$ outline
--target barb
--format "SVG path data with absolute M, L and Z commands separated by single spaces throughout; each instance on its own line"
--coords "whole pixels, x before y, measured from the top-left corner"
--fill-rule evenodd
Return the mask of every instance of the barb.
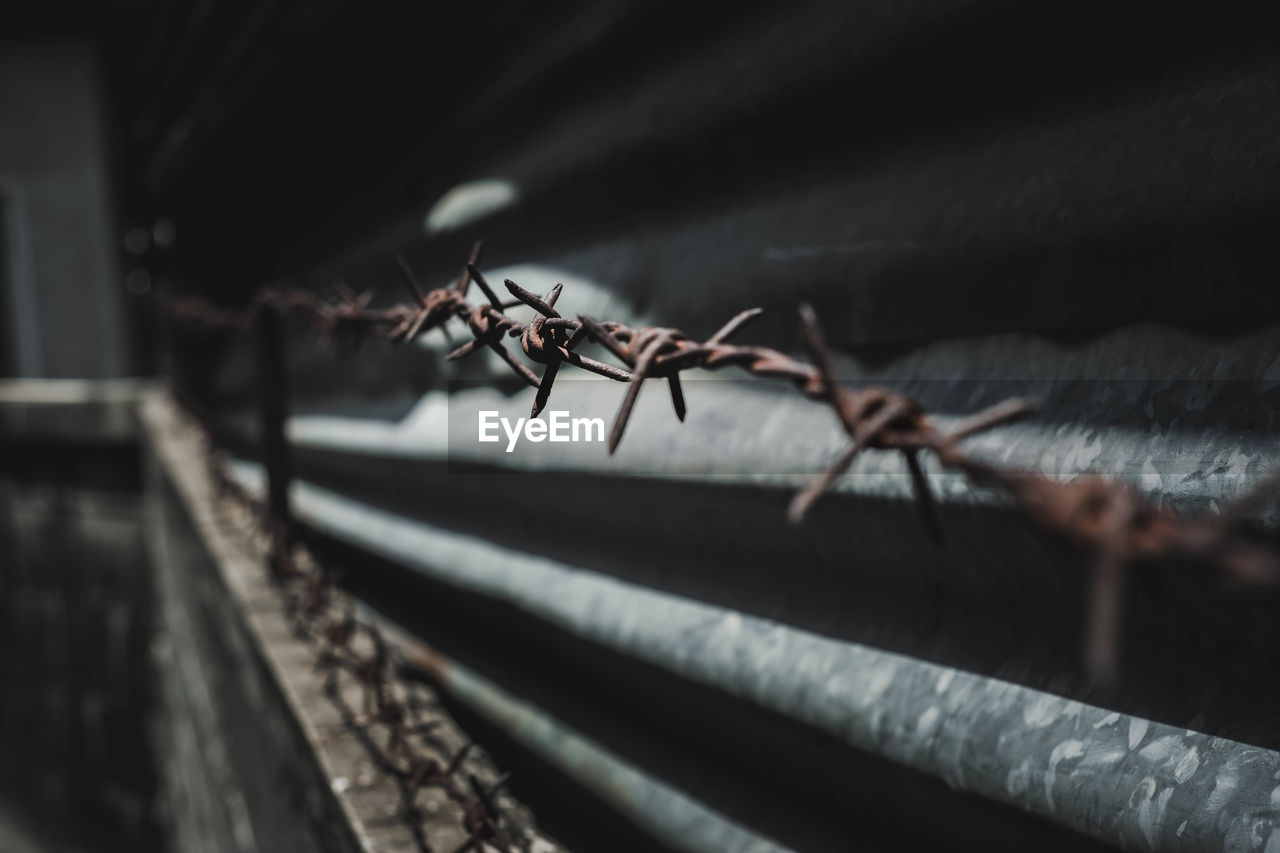
M 919 458 L 922 451 L 931 451 L 947 467 L 955 467 L 964 458 L 956 448 L 957 440 L 1022 417 L 1034 410 L 1035 403 L 1023 400 L 1006 400 L 972 418 L 958 430 L 949 435 L 943 434 L 930 422 L 919 405 L 905 396 L 884 388 L 847 389 L 840 382 L 814 310 L 807 304 L 799 308 L 806 340 L 818 366 L 819 383 L 807 385 L 807 393 L 832 405 L 843 428 L 852 442 L 833 462 L 824 475 L 796 496 L 790 507 L 789 516 L 794 523 L 801 522 L 814 503 L 851 466 L 857 455 L 867 448 L 901 451 L 907 464 L 921 517 L 935 542 L 942 543 L 942 534 L 936 503 Z
M 395 647 L 374 624 L 356 618 L 355 602 L 336 587 L 341 570 L 321 564 L 304 546 L 278 534 L 268 503 L 253 496 L 228 475 L 205 423 L 205 464 L 218 496 L 248 510 L 250 516 L 262 519 L 258 534 L 253 540 L 280 595 L 283 609 L 295 634 L 313 647 L 316 672 L 324 674 L 323 693 L 338 709 L 347 729 L 359 741 L 377 771 L 396 780 L 401 800 L 398 812 L 422 851 L 431 851 L 423 824 L 430 816 L 417 807 L 418 794 L 427 789 L 440 790 L 453 804 L 458 825 L 467 840 L 463 848 L 473 850 L 529 851 L 538 835 L 531 826 L 501 807 L 497 794 L 510 776 L 501 773 L 486 785 L 477 777 L 473 743 L 451 750 L 437 734 L 442 720 L 424 718 L 424 713 L 439 712 L 438 702 L 424 702 L 419 691 L 423 689 Z M 344 684 L 358 688 L 358 708 L 349 705 Z
M 1085 665 L 1096 681 L 1105 684 L 1116 672 L 1123 573 L 1133 563 L 1155 561 L 1198 565 L 1238 584 L 1280 584 L 1280 561 L 1275 550 L 1241 534 L 1241 521 L 1280 489 L 1280 469 L 1218 515 L 1185 520 L 1148 503 L 1123 484 L 1092 475 L 1061 484 L 1031 472 L 1000 469 L 962 452 L 964 440 L 1035 412 L 1038 403 L 1022 399 L 1007 399 L 958 423 L 947 433 L 934 424 L 917 400 L 889 389 L 871 386 L 849 387 L 840 381 L 814 308 L 800 306 L 802 330 L 812 364 L 769 348 L 731 343 L 732 339 L 763 312 L 758 307 L 737 313 L 703 342 L 667 326 L 637 328 L 580 314 L 576 320 L 562 315 L 556 305 L 564 289 L 559 284 L 542 297 L 508 279 L 504 283 L 513 299 L 502 301 L 478 268 L 478 242 L 456 283 L 424 291 L 403 259 L 397 261 L 413 302 L 380 310 L 370 309 L 371 296 L 340 288 L 335 299 L 323 300 L 308 291 L 269 291 L 258 298 L 309 322 L 322 340 L 355 346 L 370 336 L 396 342 L 410 341 L 455 319 L 466 325 L 470 339 L 447 355 L 456 360 L 486 348 L 495 353 L 520 381 L 536 389 L 530 413 L 536 417 L 546 406 L 563 365 L 627 383 L 608 440 L 609 453 L 617 451 L 645 379 L 666 379 L 676 417 L 683 421 L 688 411 L 680 373 L 734 367 L 756 377 L 788 380 L 807 398 L 830 406 L 849 442 L 825 470 L 792 499 L 787 517 L 798 525 L 865 451 L 890 451 L 902 454 L 922 521 L 935 542 L 943 542 L 943 520 L 925 468 L 929 456 L 940 468 L 961 473 L 976 485 L 1001 491 L 1034 522 L 1096 556 Z M 169 298 L 167 305 L 174 318 L 208 327 L 249 329 L 251 312 L 230 311 L 190 297 Z M 617 367 L 577 353 L 584 340 L 598 343 L 625 367 Z M 504 338 L 517 338 L 528 361 L 544 366 L 540 376 L 505 347 Z M 503 312 L 519 304 L 533 308 L 535 317 L 525 324 Z M 474 306 L 465 301 L 471 282 L 481 290 L 486 302 Z
M 287 559 L 298 571 L 287 577 L 274 576 L 296 633 L 314 646 L 317 671 L 325 672 L 324 693 L 338 708 L 345 724 L 362 745 L 376 769 L 397 781 L 401 799 L 399 812 L 423 850 L 430 850 L 422 824 L 427 818 L 416 805 L 419 793 L 427 789 L 437 789 L 456 805 L 459 825 L 473 850 L 528 850 L 536 832 L 499 806 L 496 794 L 509 777 L 503 773 L 486 787 L 467 766 L 474 756 L 473 743 L 452 751 L 435 735 L 442 721 L 422 718 L 424 712 L 438 709 L 437 703 L 425 703 L 415 693 L 397 649 L 386 639 L 376 625 L 356 619 L 353 601 L 334 588 L 338 572 L 324 569 L 301 545 Z M 280 539 L 270 538 L 264 542 L 263 557 L 268 564 L 282 562 Z M 348 705 L 342 683 L 342 678 L 359 689 L 358 709 Z M 219 484 L 231 483 L 210 453 L 210 468 Z M 238 499 L 248 499 L 241 489 L 219 486 L 223 493 Z

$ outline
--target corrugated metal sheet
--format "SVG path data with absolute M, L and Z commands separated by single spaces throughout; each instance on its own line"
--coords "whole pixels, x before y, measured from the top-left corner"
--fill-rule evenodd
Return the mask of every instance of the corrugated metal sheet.
M 674 4 L 584 6 L 548 39 L 493 56 L 476 32 L 469 61 L 499 66 L 434 135 L 309 238 L 281 247 L 281 271 L 326 286 L 336 275 L 385 299 L 400 294 L 392 257 L 402 251 L 432 285 L 454 277 L 473 239 L 486 238 L 483 270 L 540 292 L 562 281 L 567 312 L 673 325 L 700 336 L 750 304 L 769 309 L 751 339 L 796 349 L 794 305 L 813 301 L 842 353 L 841 374 L 901 387 L 953 417 L 1017 390 L 1047 399 L 1039 418 L 973 440 L 981 454 L 1063 478 L 1094 469 L 1129 477 L 1152 499 L 1189 512 L 1212 511 L 1280 460 L 1275 398 L 1280 360 L 1271 233 L 1280 222 L 1280 52 L 1261 28 L 1220 14 L 1188 18 L 1094 5 L 795 3 L 741 10 L 685 28 Z M 976 848 L 1085 844 L 1084 834 L 1116 844 L 1201 849 L 1270 844 L 1274 790 L 1274 601 L 1257 593 L 1230 594 L 1191 574 L 1155 570 L 1136 574 L 1125 612 L 1124 680 L 1118 693 L 1091 692 L 1079 664 L 1087 563 L 960 479 L 932 471 L 948 543 L 940 550 L 922 533 L 899 457 L 867 455 L 804 529 L 785 526 L 788 491 L 822 468 L 841 436 L 830 415 L 767 383 L 688 382 L 689 423 L 677 425 L 657 393 L 645 395 L 619 455 L 472 453 L 449 441 L 449 428 L 488 406 L 524 415 L 529 399 L 448 383 L 492 379 L 491 364 L 444 365 L 444 339 L 393 352 L 371 347 L 339 360 L 300 339 L 292 354 L 301 510 L 370 600 L 482 678 L 734 823 L 797 849 L 897 848 L 909 842 Z M 248 351 L 233 350 L 220 375 L 227 425 L 251 440 L 247 403 L 254 370 Z M 557 390 L 568 409 L 615 404 L 621 390 L 584 381 Z M 680 614 L 714 614 L 693 630 Z

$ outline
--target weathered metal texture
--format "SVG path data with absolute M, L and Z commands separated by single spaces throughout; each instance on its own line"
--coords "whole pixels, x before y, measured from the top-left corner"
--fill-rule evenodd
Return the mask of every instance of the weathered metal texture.
M 551 294 L 557 281 L 569 281 L 559 312 L 584 279 L 599 285 L 581 312 L 617 320 L 670 347 L 677 323 L 699 341 L 746 304 L 766 305 L 759 341 L 791 348 L 794 304 L 806 299 L 821 307 L 833 342 L 880 358 L 915 347 L 883 370 L 840 370 L 841 378 L 884 384 L 949 414 L 973 410 L 988 379 L 1083 380 L 1042 423 L 1006 427 L 963 446 L 977 460 L 1019 466 L 1059 481 L 1090 470 L 1123 476 L 1160 507 L 1215 514 L 1277 460 L 1273 397 L 1257 420 L 1227 414 L 1218 387 L 1160 388 L 1166 378 L 1274 379 L 1277 349 L 1266 336 L 1209 342 L 1130 324 L 1154 320 L 1235 333 L 1275 323 L 1278 302 L 1255 282 L 1273 279 L 1277 256 L 1266 247 L 1277 220 L 1277 52 L 1236 18 L 1166 19 L 1172 38 L 1150 38 L 1146 14 L 1048 6 L 1020 12 L 1002 4 L 849 4 L 799 2 L 730 16 L 707 30 L 683 29 L 677 52 L 623 59 L 592 87 L 573 85 L 583 67 L 545 42 L 528 48 L 570 74 L 525 75 L 518 55 L 500 74 L 508 100 L 475 100 L 461 121 L 474 145 L 428 143 L 380 201 L 348 215 L 284 266 L 326 284 L 335 276 L 390 294 L 397 248 L 442 283 L 468 244 L 484 235 L 508 266 L 541 267 L 545 280 L 506 273 L 529 293 Z M 442 395 L 423 401 L 404 426 L 298 420 L 296 435 L 333 437 L 307 442 L 302 470 L 340 477 L 375 503 L 415 500 L 434 525 L 489 539 L 495 560 L 518 534 L 548 560 L 663 588 L 835 637 L 876 633 L 889 617 L 876 606 L 893 596 L 899 632 L 888 639 L 948 656 L 981 639 L 985 669 L 1034 669 L 1037 684 L 1076 693 L 1061 655 L 1038 656 L 1036 641 L 1067 644 L 1078 659 L 1074 585 L 1084 562 L 1007 511 L 999 498 L 923 461 L 948 549 L 936 550 L 903 500 L 920 487 L 898 453 L 860 457 L 800 536 L 782 528 L 783 493 L 823 468 L 845 437 L 829 411 L 761 394 L 737 402 L 688 386 L 670 389 L 689 401 L 690 430 L 671 432 L 672 414 L 641 393 L 617 459 L 589 458 L 543 444 L 539 458 L 514 461 L 448 446 Z M 448 373 L 408 347 L 335 367 L 327 352 L 315 359 L 312 408 L 351 413 L 381 390 L 398 395 L 404 411 Z M 1194 583 L 1178 607 L 1153 599 L 1189 640 L 1157 649 L 1166 677 L 1193 679 L 1214 668 L 1218 628 L 1235 613 Z M 1056 490 L 1022 496 L 1055 519 L 1098 505 L 1082 528 L 1113 557 L 1140 514 L 1125 491 Z M 535 384 L 569 401 L 557 352 L 574 334 L 549 311 L 518 331 L 522 348 L 540 365 Z M 1236 672 L 1214 672 L 1233 690 L 1270 666 L 1273 630 L 1250 632 L 1231 632 Z M 427 328 L 456 298 L 436 291 L 373 320 L 398 339 Z M 319 308 L 321 333 L 368 329 L 365 297 Z M 465 322 L 491 352 L 507 327 L 482 305 Z M 446 476 L 452 461 L 487 465 L 500 475 L 487 481 Z M 601 37 L 599 54 L 616 53 L 620 29 L 617 19 Z M 945 380 L 937 399 L 916 393 L 919 378 Z M 1063 334 L 1068 347 L 1026 337 L 1028 330 Z M 478 393 L 448 400 L 455 415 L 482 400 Z M 1144 380 L 1127 388 L 1089 380 L 1124 375 Z M 706 482 L 749 487 L 685 495 Z M 1114 578 L 1114 559 L 1094 563 L 1099 578 Z M 1040 40 L 1046 13 L 1062 39 Z M 643 554 L 626 554 L 616 543 L 643 541 Z M 629 370 L 642 359 L 619 339 Z M 665 9 L 649 20 L 656 31 L 670 25 Z M 508 341 L 500 372 L 515 373 Z M 420 169 L 425 190 L 404 193 Z M 1197 575 L 1172 571 L 1170 587 Z M 508 408 L 496 392 L 487 408 Z
M 974 484 L 997 491 L 1042 528 L 1094 556 L 1085 660 L 1092 681 L 1111 685 L 1118 674 L 1121 601 L 1128 573 L 1135 563 L 1176 562 L 1236 584 L 1273 588 L 1280 580 L 1280 558 L 1273 549 L 1242 533 L 1242 525 L 1280 489 L 1280 471 L 1270 472 L 1220 512 L 1189 517 L 1147 500 L 1143 494 L 1122 482 L 1093 472 L 1065 484 L 1030 467 L 1021 469 L 975 457 L 963 447 L 967 439 L 1024 417 L 1040 405 L 1035 401 L 1010 397 L 990 405 L 948 428 L 940 427 L 915 398 L 879 385 L 845 385 L 812 306 L 799 306 L 812 364 L 770 348 L 729 343 L 729 339 L 762 313 L 758 308 L 740 311 L 703 342 L 675 329 L 653 326 L 636 329 L 615 321 L 601 322 L 583 313 L 574 321 L 554 308 L 564 288 L 559 282 L 543 298 L 506 279 L 506 290 L 536 313 L 527 324 L 502 313 L 513 305 L 500 300 L 476 265 L 481 243 L 476 243 L 457 283 L 424 292 L 406 262 L 399 262 L 413 301 L 377 311 L 368 308 L 372 295 L 341 291 L 329 301 L 306 289 L 263 291 L 254 301 L 260 319 L 282 309 L 305 319 L 326 340 L 355 347 L 370 336 L 405 343 L 452 320 L 466 320 L 473 337 L 448 355 L 453 360 L 488 348 L 501 357 L 521 380 L 537 387 L 530 415 L 534 419 L 545 408 L 562 365 L 627 383 L 607 444 L 610 455 L 616 451 L 646 377 L 666 378 L 677 420 L 687 416 L 681 373 L 735 367 L 758 379 L 786 379 L 810 400 L 830 404 L 849 440 L 822 475 L 810 481 L 792 500 L 787 517 L 797 525 L 866 450 L 896 451 L 903 457 L 920 517 L 935 544 L 944 540 L 936 499 L 921 458 L 930 455 L 942 469 L 960 472 Z M 178 297 L 167 304 L 174 315 L 208 326 L 245 327 L 247 320 L 195 297 Z M 274 470 L 282 456 L 277 398 L 263 404 L 266 458 Z M 589 341 L 598 343 L 630 369 L 622 370 L 581 354 L 576 347 Z M 501 343 L 504 336 L 519 337 L 526 358 L 544 366 L 541 377 L 509 355 Z M 273 525 L 288 525 L 279 475 L 272 471 Z M 464 299 L 473 281 L 489 302 L 473 307 Z
M 790 850 L 770 839 L 763 838 L 631 764 L 534 705 L 515 696 L 476 671 L 429 648 L 409 633 L 384 626 L 382 630 L 401 644 L 409 665 L 496 725 L 525 748 L 560 769 L 669 849 L 689 853 L 761 853 Z M 361 611 L 382 624 L 378 612 L 362 606 Z
M 1061 679 L 1086 659 L 1093 673 L 1124 673 L 1126 707 L 1151 709 L 1144 701 L 1183 683 L 1177 701 L 1156 700 L 1167 722 L 1209 723 L 1211 731 L 1247 731 L 1268 743 L 1270 727 L 1260 710 L 1272 699 L 1250 681 L 1226 680 L 1210 649 L 1230 647 L 1238 667 L 1267 666 L 1265 597 L 1244 608 L 1245 595 L 1216 592 L 1219 608 L 1201 609 L 1206 579 L 1192 567 L 1162 567 L 1156 589 L 1116 590 L 1116 574 L 1098 571 L 1091 611 L 1078 604 L 1074 590 L 1088 578 L 1088 564 L 1053 539 L 1033 536 L 996 492 L 982 490 L 926 461 L 923 469 L 938 500 L 938 523 L 947 535 L 945 551 L 923 536 L 906 503 L 916 489 L 901 460 L 888 455 L 862 456 L 834 487 L 839 501 L 797 534 L 759 514 L 757 505 L 777 500 L 840 450 L 828 411 L 791 405 L 765 383 L 694 381 L 685 384 L 698 406 L 681 427 L 661 394 L 640 395 L 632 417 L 637 426 L 614 458 L 600 445 L 538 444 L 515 451 L 475 442 L 476 414 L 483 409 L 521 415 L 521 399 L 474 386 L 426 396 L 400 423 L 317 415 L 296 417 L 289 428 L 308 475 L 359 483 L 378 501 L 376 484 L 410 504 L 449 493 L 453 513 L 429 510 L 438 524 L 459 523 L 467 506 L 486 517 L 528 518 L 539 511 L 526 500 L 530 474 L 547 490 L 554 475 L 573 488 L 572 518 L 591 529 L 592 546 L 580 541 L 580 528 L 539 515 L 540 547 L 562 554 L 554 540 L 576 541 L 588 567 L 847 639 L 865 641 L 1088 700 L 1088 685 Z M 1114 472 L 1153 503 L 1179 512 L 1209 513 L 1246 493 L 1280 453 L 1274 434 L 1276 391 L 1263 383 L 1154 380 L 1042 382 L 1036 387 L 1058 406 L 1045 419 L 1009 425 L 965 443 L 974 459 L 1034 470 L 1061 482 L 1098 470 Z M 623 390 L 611 383 L 579 382 L 557 385 L 557 401 L 576 415 L 609 415 Z M 1158 425 L 1141 431 L 1125 422 L 1090 427 L 1091 408 L 1077 421 L 1062 421 L 1082 397 L 1103 408 L 1121 397 L 1127 406 L 1155 412 Z M 643 518 L 666 534 L 646 544 L 652 568 L 635 570 L 608 541 L 630 536 L 626 518 Z M 979 389 L 972 383 L 916 380 L 911 386 L 925 396 L 963 398 Z M 1184 426 L 1191 401 L 1217 407 L 1223 425 L 1203 430 Z M 1077 613 L 1096 613 L 1087 657 L 1081 657 Z M 775 592 L 778 561 L 792 565 L 795 588 L 782 597 Z M 1254 506 L 1258 519 L 1273 524 L 1274 508 Z M 682 573 L 655 568 L 670 561 L 687 567 Z M 934 418 L 943 431 L 953 430 L 956 419 Z M 1190 590 L 1187 598 L 1168 599 L 1169 589 Z M 927 630 L 919 628 L 920 613 L 930 614 Z M 717 491 L 711 485 L 754 487 Z M 1255 417 L 1247 430 L 1234 424 Z M 692 566 L 689 553 L 706 555 Z
M 1274 842 L 1271 829 L 1279 793 L 1280 756 L 1272 751 L 1107 710 L 1005 682 L 852 643 L 839 642 L 773 622 L 606 578 L 536 555 L 504 548 L 452 531 L 398 517 L 304 482 L 293 488 L 299 518 L 359 547 L 422 571 L 437 580 L 516 607 L 591 642 L 610 647 L 824 731 L 860 749 L 939 777 L 955 788 L 1018 806 L 1108 842 L 1166 848 L 1235 850 Z
M 625 476 L 693 483 L 747 484 L 768 490 L 800 487 L 842 450 L 828 412 L 783 404 L 787 398 L 735 382 L 685 382 L 698 406 L 682 429 L 661 400 L 641 397 L 632 419 L 639 423 L 615 458 L 607 457 L 602 446 L 546 443 L 505 452 L 505 445 L 475 442 L 477 415 L 484 409 L 510 414 L 520 404 L 498 392 L 462 387 L 449 394 L 427 394 L 403 420 L 394 423 L 333 415 L 298 416 L 290 424 L 290 434 L 314 471 L 357 473 L 361 459 L 422 463 L 424 477 L 434 463 L 516 473 L 581 473 L 600 478 Z M 1248 494 L 1280 457 L 1280 442 L 1266 429 L 1185 429 L 1171 419 L 1142 430 L 1123 423 L 1097 427 L 1059 419 L 1060 408 L 1046 419 L 1002 426 L 993 433 L 966 438 L 964 446 L 976 468 L 996 463 L 1016 471 L 1034 471 L 1063 485 L 1103 469 L 1156 505 L 1187 514 L 1212 512 Z M 1277 392 L 1259 387 L 1216 388 L 1207 383 L 1130 380 L 1107 389 L 1073 381 L 1038 386 L 1068 407 L 1079 394 L 1128 395 L 1132 405 L 1149 404 L 1167 394 L 1180 397 L 1215 393 L 1239 406 L 1241 395 L 1264 422 L 1274 418 Z M 902 460 L 892 455 L 862 454 L 830 489 L 846 496 L 895 504 L 920 493 Z M 940 505 L 953 508 L 982 507 L 1013 509 L 998 490 L 979 489 L 925 457 L 921 466 Z M 575 416 L 606 415 L 621 392 L 593 382 L 563 383 L 558 402 Z M 975 542 L 969 530 L 946 530 L 950 554 L 965 556 L 970 547 L 981 544 L 982 553 L 969 555 L 989 563 L 1000 562 L 1001 542 Z M 894 538 L 893 547 L 936 565 L 938 552 L 927 542 L 905 535 Z M 975 391 L 973 383 L 917 382 L 915 386 L 928 393 L 958 396 Z M 457 477 L 446 486 L 459 495 L 486 489 L 485 479 Z M 1045 540 L 1032 544 L 1038 551 L 1017 555 L 1028 577 L 1040 571 L 1032 556 L 1049 556 Z M 1248 510 L 1263 523 L 1275 523 L 1275 507 L 1264 502 Z M 932 419 L 944 433 L 964 426 L 958 417 Z M 833 519 L 834 510 L 814 520 L 821 528 Z
M 543 444 L 506 454 L 505 443 L 486 444 L 475 441 L 478 412 L 489 409 L 511 417 L 523 414 L 523 400 L 469 383 L 450 393 L 425 394 L 402 419 L 388 420 L 346 415 L 339 400 L 325 413 L 298 414 L 287 427 L 292 441 L 316 462 L 324 452 L 411 462 L 483 466 L 527 473 L 575 470 L 603 476 L 628 476 L 743 483 L 788 490 L 804 483 L 842 448 L 829 411 L 785 403 L 795 400 L 766 386 L 747 387 L 742 381 L 689 381 L 691 399 L 701 402 L 682 428 L 658 393 L 639 398 L 626 444 L 611 458 L 601 445 Z M 1133 485 L 1153 501 L 1187 511 L 1210 509 L 1241 495 L 1280 458 L 1280 442 L 1266 426 L 1254 432 L 1223 426 L 1195 430 L 1165 419 L 1144 429 L 1124 423 L 1091 425 L 1087 414 L 1067 420 L 1055 412 L 966 440 L 973 457 L 1036 470 L 1061 482 L 1102 469 Z M 894 500 L 912 496 L 900 457 L 868 453 L 858 458 L 833 491 Z M 608 415 L 623 390 L 593 382 L 564 383 L 558 405 L 578 416 Z M 1100 401 L 1122 392 L 1138 403 L 1168 395 L 1212 391 L 1205 383 L 1129 380 L 1107 389 L 1094 386 Z M 926 460 L 931 482 L 943 502 L 1001 505 L 999 493 L 976 488 Z M 915 381 L 927 393 L 973 393 L 976 383 Z M 1050 397 L 1091 392 L 1081 381 L 1039 384 Z M 1273 390 L 1252 397 L 1261 417 L 1273 420 L 1277 396 Z M 252 436 L 250 419 L 228 420 L 244 436 Z M 960 424 L 959 417 L 942 415 L 936 419 L 944 429 Z M 1271 508 L 1259 507 L 1259 518 L 1274 519 Z

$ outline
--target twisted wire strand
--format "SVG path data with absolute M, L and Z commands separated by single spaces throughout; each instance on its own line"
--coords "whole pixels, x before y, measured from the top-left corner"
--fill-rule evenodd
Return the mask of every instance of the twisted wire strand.
M 810 305 L 800 306 L 801 327 L 813 362 L 805 362 L 771 348 L 730 342 L 763 312 L 758 307 L 741 311 L 703 342 L 667 326 L 637 328 L 588 316 L 564 317 L 556 308 L 562 284 L 541 297 L 508 279 L 503 282 L 512 299 L 502 300 L 477 266 L 481 243 L 476 243 L 456 283 L 424 291 L 403 257 L 396 260 L 412 301 L 381 309 L 370 309 L 371 295 L 340 287 L 326 298 L 302 289 L 262 291 L 245 312 L 230 311 L 195 297 L 170 298 L 167 307 L 176 320 L 241 331 L 251 328 L 253 312 L 266 306 L 307 321 L 319 339 L 331 345 L 357 346 L 370 337 L 405 344 L 456 319 L 472 336 L 446 356 L 462 359 L 484 348 L 494 351 L 519 379 L 536 390 L 530 413 L 535 417 L 545 408 L 564 364 L 627 384 L 607 441 L 610 454 L 619 446 L 645 378 L 666 379 L 675 415 L 683 421 L 688 408 L 680 376 L 684 370 L 736 368 L 756 377 L 789 381 L 807 399 L 830 405 L 849 442 L 824 472 L 794 496 L 787 517 L 798 525 L 864 451 L 896 451 L 904 456 L 921 520 L 936 543 L 944 540 L 938 509 L 920 458 L 931 454 L 942 468 L 964 474 L 974 485 L 1003 493 L 1031 521 L 1094 555 L 1093 587 L 1088 614 L 1086 669 L 1096 683 L 1106 684 L 1115 676 L 1124 570 L 1136 562 L 1167 561 L 1206 567 L 1232 583 L 1274 586 L 1280 579 L 1280 558 L 1275 549 L 1242 535 L 1242 521 L 1280 490 L 1280 469 L 1217 514 L 1185 519 L 1145 499 L 1126 484 L 1091 473 L 1063 483 L 1029 471 L 1001 468 L 965 453 L 960 444 L 969 437 L 1032 414 L 1039 407 L 1035 400 L 1010 398 L 977 413 L 947 431 L 938 428 L 917 401 L 896 391 L 876 386 L 851 387 L 839 379 L 816 313 Z M 624 366 L 617 367 L 580 354 L 576 348 L 586 340 L 600 344 Z M 504 312 L 520 304 L 534 309 L 535 317 L 525 324 Z M 507 339 L 516 340 L 528 361 L 543 367 L 540 375 L 504 346 Z M 472 305 L 465 297 L 474 283 L 486 300 Z
M 506 785 L 510 774 L 501 774 L 492 783 L 485 784 L 463 764 L 476 746 L 469 742 L 453 752 L 431 737 L 442 721 L 423 719 L 424 704 L 417 698 L 398 649 L 384 636 L 377 624 L 357 618 L 353 602 L 338 589 L 339 572 L 321 564 L 306 548 L 288 541 L 269 517 L 266 504 L 230 476 L 206 428 L 206 466 L 218 494 L 261 518 L 262 547 L 295 634 L 313 647 L 316 671 L 324 674 L 324 693 L 338 708 L 347 727 L 360 742 L 375 767 L 396 780 L 401 798 L 399 816 L 406 821 L 421 850 L 431 850 L 422 825 L 426 817 L 416 802 L 422 791 L 436 789 L 457 806 L 459 826 L 466 840 L 454 852 L 497 850 L 506 853 L 530 850 L 535 832 L 501 807 L 495 795 Z M 352 708 L 345 698 L 340 680 L 343 675 L 360 690 L 359 709 Z M 381 742 L 376 738 L 380 729 L 386 736 Z

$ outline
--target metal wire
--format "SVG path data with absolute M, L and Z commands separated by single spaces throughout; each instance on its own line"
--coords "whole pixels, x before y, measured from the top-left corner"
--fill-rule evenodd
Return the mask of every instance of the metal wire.
M 812 364 L 770 348 L 730 343 L 762 310 L 742 310 L 705 341 L 696 341 L 675 328 L 636 328 L 587 316 L 563 317 L 556 308 L 562 285 L 540 297 L 508 279 L 503 283 L 513 299 L 502 301 L 477 266 L 480 243 L 453 285 L 424 291 L 403 259 L 397 261 L 413 301 L 383 309 L 370 309 L 371 294 L 340 288 L 327 299 L 307 290 L 268 290 L 254 301 L 308 321 L 323 342 L 354 347 L 370 337 L 403 344 L 457 319 L 473 336 L 446 357 L 461 359 L 485 347 L 497 353 L 517 377 L 536 389 L 531 411 L 535 417 L 547 404 L 559 371 L 566 365 L 627 383 L 609 438 L 609 453 L 616 451 L 645 378 L 666 378 L 676 416 L 683 420 L 687 408 L 680 373 L 692 369 L 717 370 L 733 366 L 757 377 L 787 380 L 806 398 L 831 406 L 849 442 L 819 477 L 793 497 L 787 517 L 798 525 L 864 450 L 895 451 L 904 455 L 922 520 L 935 541 L 944 539 L 937 506 L 921 464 L 921 454 L 932 454 L 942 468 L 963 473 L 973 484 L 1005 493 L 1025 516 L 1094 556 L 1093 589 L 1089 606 L 1085 661 L 1088 674 L 1100 685 L 1115 678 L 1124 572 L 1136 563 L 1171 562 L 1206 569 L 1233 583 L 1274 586 L 1280 579 L 1280 557 L 1275 548 L 1243 534 L 1244 517 L 1280 487 L 1280 471 L 1265 478 L 1249 493 L 1216 514 L 1187 519 L 1146 500 L 1128 485 L 1093 473 L 1062 483 L 1030 471 L 1000 468 L 964 453 L 962 440 L 1036 411 L 1036 401 L 1012 398 L 981 411 L 946 432 L 933 423 L 918 401 L 890 389 L 872 386 L 850 387 L 839 380 L 815 310 L 804 304 L 799 311 Z M 251 327 L 252 312 L 227 311 L 195 297 L 170 298 L 168 308 L 176 319 L 240 331 Z M 584 341 L 598 342 L 625 366 L 618 367 L 583 356 L 575 350 Z M 520 303 L 533 308 L 537 316 L 526 325 L 503 312 Z M 541 376 L 505 348 L 506 339 L 517 339 L 527 360 L 542 367 Z M 465 297 L 474 282 L 486 300 L 474 306 Z
M 320 563 L 307 549 L 291 542 L 271 517 L 268 506 L 228 476 L 212 442 L 207 443 L 206 464 L 221 497 L 236 502 L 264 520 L 265 555 L 295 635 L 309 643 L 316 653 L 316 670 L 324 673 L 324 695 L 337 707 L 348 730 L 353 732 L 378 770 L 396 779 L 401 799 L 399 817 L 405 821 L 421 850 L 432 851 L 422 824 L 425 816 L 418 804 L 419 794 L 434 788 L 456 805 L 459 825 L 467 839 L 453 853 L 494 849 L 507 853 L 529 850 L 538 836 L 533 829 L 500 805 L 496 795 L 509 779 L 506 773 L 486 785 L 464 765 L 475 744 L 451 751 L 436 732 L 442 721 L 423 717 L 434 705 L 422 698 L 414 671 L 374 623 L 357 618 L 353 601 L 338 590 L 339 572 Z M 345 697 L 344 684 L 359 686 L 359 707 L 353 709 Z

